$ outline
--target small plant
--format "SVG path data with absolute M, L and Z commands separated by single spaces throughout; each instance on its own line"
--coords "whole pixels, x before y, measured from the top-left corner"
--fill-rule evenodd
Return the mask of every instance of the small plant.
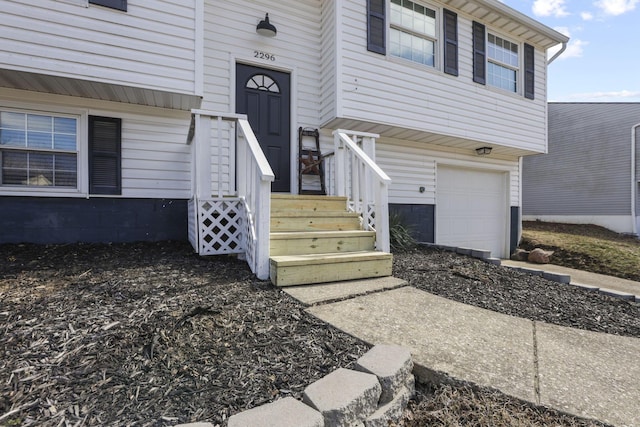
M 401 251 L 410 249 L 416 245 L 415 239 L 411 236 L 410 227 L 405 222 L 401 215 L 397 213 L 391 213 L 389 219 L 390 244 L 392 251 Z

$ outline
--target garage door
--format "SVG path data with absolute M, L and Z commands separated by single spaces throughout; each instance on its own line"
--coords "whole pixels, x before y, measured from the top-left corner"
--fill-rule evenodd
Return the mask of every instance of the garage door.
M 506 239 L 508 226 L 507 217 L 508 208 L 507 201 L 507 174 L 503 172 L 496 172 L 437 166 L 436 229 L 436 243 L 446 245 L 490 250 L 493 257 L 507 257 L 507 243 Z

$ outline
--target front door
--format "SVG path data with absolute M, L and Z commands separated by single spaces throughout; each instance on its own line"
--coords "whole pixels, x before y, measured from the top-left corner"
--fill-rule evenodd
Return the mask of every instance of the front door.
M 275 175 L 275 180 L 272 184 L 272 192 L 291 192 L 291 172 L 290 97 L 290 74 L 242 64 L 236 64 L 236 112 L 247 115 L 250 124 Z

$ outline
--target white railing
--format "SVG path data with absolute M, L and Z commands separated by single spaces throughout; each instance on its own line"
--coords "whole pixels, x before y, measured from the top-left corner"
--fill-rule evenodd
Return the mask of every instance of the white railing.
M 269 278 L 269 242 L 270 190 L 274 175 L 245 116 L 236 114 L 222 114 L 201 110 L 192 110 L 192 123 L 187 143 L 194 143 L 192 163 L 192 200 L 190 204 L 190 241 L 199 254 L 204 255 L 237 253 L 245 256 L 254 274 L 261 279 Z
M 375 162 L 375 152 L 374 148 L 375 140 L 380 135 L 339 129 L 333 132 L 335 148 L 333 166 L 333 175 L 330 180 L 331 194 L 347 197 L 349 209 L 362 215 L 362 228 L 376 231 L 376 250 L 390 252 L 388 200 L 388 190 L 391 180 L 386 174 Z
M 244 200 L 247 219 L 246 249 L 247 258 L 252 269 L 259 279 L 266 280 L 269 276 L 269 247 L 271 184 L 276 178 L 246 118 L 238 118 L 237 123 L 237 165 L 242 165 L 237 180 L 238 195 Z

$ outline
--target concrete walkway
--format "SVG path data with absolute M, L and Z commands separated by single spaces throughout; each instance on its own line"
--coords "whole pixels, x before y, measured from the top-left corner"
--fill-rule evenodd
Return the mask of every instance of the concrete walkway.
M 287 288 L 283 289 L 305 304 L 318 304 L 308 308 L 308 312 L 328 323 L 371 344 L 397 344 L 411 348 L 415 366 L 414 373 L 424 380 L 445 380 L 450 377 L 498 389 L 507 394 L 566 412 L 620 426 L 640 426 L 640 384 L 640 339 L 617 336 L 562 327 L 510 316 L 448 300 L 408 286 L 387 282 L 379 286 L 381 291 L 353 297 L 336 302 L 336 288 L 348 288 L 348 283 Z
M 640 282 L 633 281 L 601 274 L 593 273 L 571 268 L 549 264 L 536 264 L 522 261 L 502 260 L 502 265 L 509 267 L 523 268 L 546 271 L 548 272 L 567 275 L 571 277 L 571 284 L 581 285 L 592 288 L 596 288 L 604 293 L 613 294 L 610 290 L 620 294 L 632 295 L 640 297 Z

